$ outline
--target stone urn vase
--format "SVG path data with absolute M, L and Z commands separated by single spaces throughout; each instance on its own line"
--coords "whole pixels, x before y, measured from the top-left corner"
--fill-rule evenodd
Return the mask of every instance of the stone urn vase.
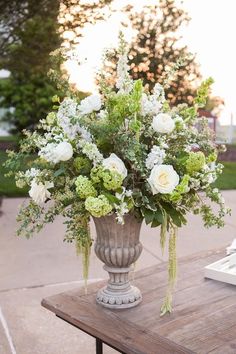
M 139 304 L 142 300 L 142 296 L 140 291 L 138 288 L 131 285 L 129 279 L 129 274 L 131 266 L 139 257 L 142 251 L 142 246 L 139 240 L 141 224 L 131 213 L 124 216 L 124 225 L 118 224 L 115 215 L 111 215 L 98 218 L 94 218 L 97 235 L 95 246 L 95 252 L 97 256 L 104 264 L 104 268 L 109 274 L 108 285 L 98 291 L 96 298 L 97 303 L 105 307 L 113 309 L 121 309 L 133 307 Z

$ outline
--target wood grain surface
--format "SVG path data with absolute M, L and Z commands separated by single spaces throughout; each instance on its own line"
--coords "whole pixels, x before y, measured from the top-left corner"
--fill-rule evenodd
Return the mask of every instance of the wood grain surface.
M 223 250 L 202 253 L 179 260 L 178 272 L 179 276 L 174 295 L 174 313 L 160 318 L 160 307 L 165 295 L 167 283 L 167 267 L 166 263 L 151 267 L 135 273 L 134 284 L 139 287 L 143 295 L 143 302 L 137 307 L 124 310 L 108 310 L 97 305 L 95 301 L 95 293 L 105 282 L 101 282 L 90 285 L 86 296 L 80 288 L 43 299 L 42 305 L 63 319 L 82 330 L 127 354 L 165 354 L 190 353 L 205 354 L 209 353 L 220 354 L 236 354 L 236 287 L 231 285 L 204 278 L 204 266 L 216 261 L 224 256 Z

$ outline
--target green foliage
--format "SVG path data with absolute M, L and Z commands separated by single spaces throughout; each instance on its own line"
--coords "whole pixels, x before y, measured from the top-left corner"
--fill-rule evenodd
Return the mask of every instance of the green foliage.
M 197 91 L 197 95 L 195 99 L 194 98 L 194 103 L 200 108 L 205 106 L 207 101 L 207 99 L 209 95 L 209 91 L 210 87 L 214 82 L 214 81 L 211 77 L 204 81 L 203 81 L 201 85 Z
M 1 55 L 0 56 L 0 67 L 9 70 L 11 74 L 9 78 L 0 80 L 0 96 L 4 98 L 0 102 L 1 107 L 11 109 L 7 111 L 4 119 L 14 125 L 13 132 L 20 132 L 25 128 L 34 129 L 39 120 L 45 117 L 51 106 L 51 97 L 59 92 L 56 87 L 50 80 L 47 73 L 52 64 L 49 54 L 60 45 L 60 38 L 57 32 L 58 28 L 57 17 L 59 9 L 59 2 L 55 0 L 38 1 L 32 0 L 25 2 L 14 0 L 10 2 L 7 2 L 1 10 L 2 15 L 0 21 L 0 32 L 2 32 L 2 38 L 0 42 Z M 59 66 L 55 69 L 59 70 Z M 15 17 L 10 17 L 13 16 L 12 11 Z

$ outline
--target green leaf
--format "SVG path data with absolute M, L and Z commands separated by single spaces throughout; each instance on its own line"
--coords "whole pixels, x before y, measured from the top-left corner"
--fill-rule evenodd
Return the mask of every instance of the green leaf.
M 113 195 L 112 194 L 107 192 L 103 192 L 103 193 L 111 204 L 119 204 L 119 202 L 120 202 L 118 198 L 117 198 Z
M 66 168 L 62 167 L 60 168 L 54 172 L 54 176 L 57 177 L 65 173 L 65 169 Z

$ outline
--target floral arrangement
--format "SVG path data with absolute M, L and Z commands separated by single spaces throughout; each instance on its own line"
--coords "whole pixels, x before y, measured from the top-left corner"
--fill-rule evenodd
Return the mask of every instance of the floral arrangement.
M 152 93 L 146 91 L 140 80 L 133 81 L 128 72 L 126 44 L 121 36 L 118 54 L 117 79 L 115 87 L 108 87 L 104 73 L 100 77 L 99 94 L 93 94 L 79 101 L 74 93 L 60 101 L 58 97 L 53 98 L 53 110 L 40 122 L 38 130 L 32 133 L 25 131 L 19 152 L 9 152 L 9 159 L 6 164 L 16 178 L 16 185 L 20 188 L 29 186 L 30 203 L 21 207 L 17 219 L 20 223 L 18 234 L 28 237 L 41 230 L 44 225 L 53 221 L 57 215 L 63 215 L 66 219 L 67 230 L 65 240 L 76 244 L 77 250 L 83 254 L 84 270 L 84 278 L 88 276 L 89 253 L 92 242 L 89 231 L 90 216 L 98 218 L 115 212 L 117 221 L 122 224 L 124 215 L 130 213 L 154 227 L 160 226 L 160 243 L 163 251 L 169 233 L 169 288 L 161 313 L 171 312 L 171 293 L 176 275 L 176 229 L 186 223 L 185 213 L 201 214 L 206 227 L 215 225 L 219 227 L 224 225 L 223 217 L 229 212 L 219 191 L 211 185 L 222 171 L 223 166 L 216 162 L 218 151 L 223 148 L 216 145 L 206 119 L 198 117 L 198 108 L 204 105 L 212 79 L 206 80 L 200 87 L 196 98 L 191 108 L 184 104 L 171 108 L 165 98 L 164 88 L 157 83 Z M 218 212 L 213 211 L 209 200 L 218 204 Z

